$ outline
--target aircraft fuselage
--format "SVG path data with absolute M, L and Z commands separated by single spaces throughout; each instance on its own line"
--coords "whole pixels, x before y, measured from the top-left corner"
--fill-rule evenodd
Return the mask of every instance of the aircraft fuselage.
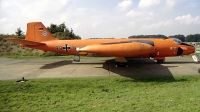
M 39 46 L 34 46 L 24 45 L 22 46 L 45 51 L 50 51 L 55 52 L 72 55 L 86 55 L 89 53 L 100 54 L 111 56 L 133 57 L 135 57 L 147 58 L 151 57 L 157 60 L 158 59 L 163 59 L 166 57 L 170 56 L 174 56 L 187 55 L 193 53 L 195 49 L 193 46 L 186 44 L 177 43 L 172 39 L 160 39 L 144 38 L 142 39 L 103 39 L 83 40 L 57 40 L 41 42 L 46 44 L 47 45 Z M 146 40 L 154 42 L 154 46 L 150 45 L 147 43 L 138 43 L 133 41 L 136 40 Z M 91 48 L 87 48 L 86 50 L 79 50 L 84 48 L 86 46 L 91 46 Z M 113 43 L 107 45 L 101 44 L 103 43 Z M 91 49 L 93 48 L 93 51 L 89 50 L 89 52 L 87 52 L 87 49 Z M 132 41 L 134 42 L 130 42 L 124 43 L 124 41 Z M 105 53 L 107 49 L 108 54 L 104 54 L 104 51 Z M 117 42 L 115 41 L 120 42 L 116 44 L 114 43 L 111 42 Z M 125 52 L 121 53 L 120 54 L 120 50 Z M 118 44 L 121 42 L 122 42 L 122 44 Z M 127 54 L 127 55 L 124 54 L 128 53 Z

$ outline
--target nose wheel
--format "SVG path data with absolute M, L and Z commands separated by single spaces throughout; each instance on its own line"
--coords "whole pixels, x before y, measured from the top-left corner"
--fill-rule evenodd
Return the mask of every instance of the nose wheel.
M 157 63 L 160 64 L 164 63 L 166 61 L 162 60 L 157 60 Z

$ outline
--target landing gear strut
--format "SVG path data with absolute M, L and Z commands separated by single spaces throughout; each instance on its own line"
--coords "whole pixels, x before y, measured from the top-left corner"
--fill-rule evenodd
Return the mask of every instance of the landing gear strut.
M 75 56 L 74 54 L 74 61 L 79 62 L 80 62 L 80 56 Z

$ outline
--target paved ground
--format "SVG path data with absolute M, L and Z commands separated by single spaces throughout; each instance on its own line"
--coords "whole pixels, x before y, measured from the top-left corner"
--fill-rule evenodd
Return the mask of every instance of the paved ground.
M 195 63 L 191 58 L 179 57 L 174 57 L 172 58 L 167 58 L 165 64 L 158 64 L 153 61 L 154 60 L 142 59 L 129 59 L 129 67 L 121 68 L 119 68 L 115 67 L 114 59 L 110 58 L 95 58 L 81 59 L 81 62 L 73 62 L 72 60 L 58 59 L 22 59 L 4 58 L 0 58 L 0 80 L 20 79 L 25 76 L 25 79 L 38 78 L 43 78 L 66 77 L 83 77 L 106 76 L 123 76 L 127 77 L 138 76 L 172 76 L 172 77 L 176 75 L 199 75 L 198 70 L 200 67 L 200 63 Z

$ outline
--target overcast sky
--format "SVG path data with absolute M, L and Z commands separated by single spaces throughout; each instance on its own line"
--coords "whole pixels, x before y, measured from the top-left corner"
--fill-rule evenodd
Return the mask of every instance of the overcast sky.
M 92 38 L 108 38 L 112 37 L 116 38 L 121 37 L 127 37 L 133 35 L 139 35 L 160 34 L 167 35 L 165 36 L 180 34 L 186 35 L 200 33 L 200 0 L 0 0 L 0 34 L 14 34 L 17 28 L 21 28 L 25 33 L 26 29 L 26 24 L 29 22 L 41 21 L 45 26 L 50 26 L 51 23 L 58 24 L 65 22 L 66 26 L 73 29 L 75 34 L 80 35 L 83 39 Z

